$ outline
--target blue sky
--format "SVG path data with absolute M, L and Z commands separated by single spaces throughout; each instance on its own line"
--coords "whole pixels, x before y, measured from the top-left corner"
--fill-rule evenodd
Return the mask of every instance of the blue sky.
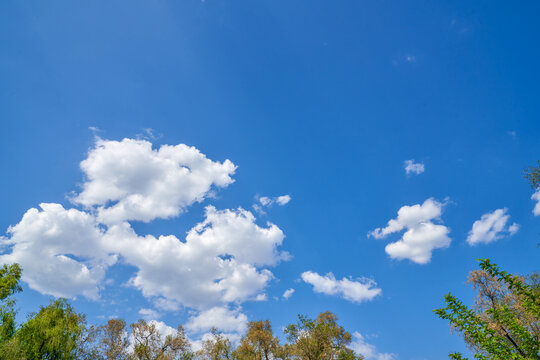
M 97 323 L 116 315 L 133 322 L 143 313 L 171 325 L 190 324 L 193 339 L 207 331 L 202 320 L 225 313 L 231 320 L 223 327 L 232 334 L 243 320 L 270 319 L 278 332 L 301 312 L 315 317 L 320 311 L 334 311 L 348 331 L 360 333 L 354 340 L 370 352 L 372 359 L 442 359 L 451 351 L 467 351 L 463 341 L 432 313 L 450 290 L 470 304 L 474 295 L 465 283 L 468 272 L 476 267 L 476 258 L 488 257 L 510 272 L 527 273 L 538 270 L 540 218 L 533 213 L 533 193 L 520 172 L 538 160 L 540 127 L 538 52 L 539 35 L 538 2 L 461 1 L 409 2 L 250 1 L 190 0 L 182 1 L 101 1 L 1 2 L 0 7 L 0 131 L 2 262 L 15 259 L 50 270 L 51 262 L 35 254 L 39 249 L 57 261 L 63 255 L 77 266 L 96 267 L 85 285 L 73 279 L 57 281 L 28 271 L 23 293 L 17 298 L 22 314 L 35 310 L 55 293 L 73 294 L 75 307 Z M 220 221 L 211 222 L 204 211 L 213 205 L 218 215 L 242 222 L 248 235 L 234 243 L 239 232 L 223 230 L 233 242 L 217 256 L 202 251 L 199 258 L 149 256 L 160 235 L 174 235 L 170 250 L 185 240 L 188 231 L 206 220 L 209 239 Z M 169 291 L 165 279 L 185 262 L 206 260 L 224 262 L 243 275 L 247 265 L 259 275 L 254 283 L 224 284 L 214 298 L 190 293 L 186 281 L 205 281 L 180 271 L 176 291 Z M 145 215 L 133 208 L 111 222 L 99 211 L 131 201 L 134 195 L 153 204 Z M 184 160 L 161 162 L 160 146 L 181 144 L 195 148 L 168 148 L 175 156 L 194 155 L 198 161 L 186 165 Z M 34 210 L 38 219 L 6 232 L 41 203 L 61 204 L 43 224 L 47 210 Z M 60 235 L 66 226 L 78 231 L 71 221 L 98 235 L 77 240 Z M 130 281 L 150 259 L 158 263 L 138 287 Z M 181 166 L 189 166 L 198 191 L 186 190 Z M 424 172 L 406 174 L 405 160 L 424 165 Z M 131 229 L 132 237 L 109 234 L 121 222 Z M 389 247 L 408 233 L 415 245 Z M 113 245 L 129 241 L 149 248 L 138 253 L 129 246 Z M 115 196 L 108 193 L 119 178 L 124 185 Z M 122 161 L 134 164 L 135 172 L 123 173 Z M 79 165 L 88 158 L 95 167 L 85 172 Z M 175 301 L 177 310 L 163 310 L 165 301 Z M 289 203 L 280 206 L 277 196 L 290 195 Z M 206 274 L 205 280 L 222 281 L 222 275 Z M 156 191 L 168 175 L 172 185 Z M 18 244 L 28 244 L 30 250 L 14 251 Z M 286 300 L 281 295 L 290 288 L 296 291 Z M 398 219 L 386 232 L 382 230 L 391 219 Z M 261 196 L 274 201 L 264 208 Z M 70 208 L 77 220 L 64 216 Z M 84 186 L 95 186 L 91 197 Z M 255 241 L 253 253 L 244 249 Z M 194 247 L 203 241 L 194 235 Z M 170 210 L 155 210 L 166 203 Z M 468 237 L 477 220 L 476 232 Z

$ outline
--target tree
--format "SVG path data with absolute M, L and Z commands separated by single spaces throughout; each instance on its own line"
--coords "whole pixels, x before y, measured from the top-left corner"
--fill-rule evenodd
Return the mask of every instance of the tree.
M 537 166 L 530 166 L 526 169 L 525 169 L 523 173 L 524 177 L 528 179 L 531 186 L 534 189 L 540 188 L 540 159 Z
M 144 320 L 139 320 L 138 322 L 131 325 L 134 348 L 132 358 L 139 360 L 164 360 L 191 359 L 192 355 L 190 351 L 190 344 L 188 339 L 182 326 L 178 326 L 176 333 L 167 335 L 161 334 L 154 321 L 148 322 Z
M 205 360 L 229 360 L 233 358 L 232 353 L 232 348 L 231 341 L 225 336 L 220 332 L 216 328 L 212 328 L 210 337 L 203 340 L 201 348 L 197 353 L 198 359 Z
M 434 310 L 440 318 L 448 320 L 453 328 L 462 334 L 466 342 L 475 351 L 474 358 L 479 359 L 540 359 L 540 333 L 539 329 L 540 309 L 540 289 L 538 279 L 538 275 L 534 274 L 527 279 L 501 271 L 497 265 L 493 264 L 488 259 L 484 259 L 480 261 L 481 271 L 475 271 L 470 274 L 469 281 L 478 292 L 474 310 L 469 308 L 451 294 L 445 296 L 446 307 Z M 454 359 L 464 359 L 460 353 L 454 353 L 449 356 Z
M 269 360 L 274 359 L 280 355 L 281 349 L 278 338 L 273 335 L 270 321 L 266 320 L 264 321 L 257 321 L 249 322 L 247 331 L 240 343 L 240 344 L 233 354 L 234 358 L 240 360 Z
M 85 327 L 85 316 L 75 312 L 66 299 L 59 299 L 51 302 L 47 307 L 42 307 L 38 313 L 31 315 L 27 322 L 16 332 L 15 336 L 17 341 L 25 355 L 29 359 L 73 359 L 80 358 L 77 354 L 77 350 L 80 345 L 79 341 L 84 333 Z
M 293 359 L 304 360 L 350 360 L 363 359 L 363 356 L 357 356 L 354 351 L 347 347 L 351 341 L 351 335 L 342 327 L 337 324 L 337 316 L 330 312 L 325 312 L 318 315 L 317 319 L 311 319 L 307 316 L 299 315 L 299 320 L 297 324 L 288 325 L 284 332 L 288 335 L 289 347 Z
M 23 358 L 18 342 L 14 340 L 16 328 L 16 321 L 15 323 L 16 312 L 14 308 L 16 300 L 11 297 L 22 290 L 19 284 L 21 273 L 21 267 L 17 264 L 4 264 L 0 270 L 0 355 L 0 359 L 19 359 Z
M 125 321 L 121 319 L 110 319 L 107 324 L 102 326 L 98 329 L 99 335 L 99 347 L 103 357 L 108 360 L 124 360 L 128 358 L 128 353 L 129 341 Z
M 21 267 L 17 264 L 13 264 L 9 265 L 5 264 L 0 269 L 0 302 L 1 300 L 0 309 L 0 348 L 3 348 L 6 343 L 14 336 L 16 327 L 15 320 L 16 313 L 14 309 L 15 301 L 11 296 L 21 291 L 19 283 L 21 275 Z

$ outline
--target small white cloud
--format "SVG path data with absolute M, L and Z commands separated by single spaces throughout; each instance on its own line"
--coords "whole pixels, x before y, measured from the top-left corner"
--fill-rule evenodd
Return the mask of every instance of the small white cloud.
M 510 227 L 509 225 L 508 231 L 510 236 L 514 235 L 515 234 L 519 231 L 520 227 L 520 225 L 514 222 Z
M 412 55 L 409 55 L 405 56 L 405 58 L 406 62 L 411 63 L 417 62 L 416 61 L 416 56 Z
M 271 198 L 266 196 L 262 196 L 258 198 L 258 200 L 261 206 L 257 204 L 253 205 L 254 208 L 264 212 L 261 207 L 269 207 L 275 204 L 280 205 L 278 206 L 283 206 L 290 202 L 292 196 L 288 195 L 281 195 L 283 196 L 279 196 Z
M 284 299 L 288 299 L 294 294 L 295 290 L 296 289 L 291 288 L 289 289 L 288 289 L 284 292 L 282 296 L 283 296 Z
M 426 200 L 422 205 L 418 204 L 411 206 L 404 206 L 399 209 L 397 218 L 389 220 L 386 228 L 378 228 L 367 234 L 377 239 L 383 238 L 391 234 L 407 229 L 399 241 L 388 244 L 385 248 L 386 253 L 392 258 L 399 259 L 408 259 L 419 264 L 427 264 L 431 259 L 432 251 L 436 249 L 449 247 L 451 240 L 447 235 L 450 231 L 446 226 L 433 223 L 433 221 L 440 221 L 440 218 L 444 204 L 438 202 L 431 198 Z
M 278 204 L 282 206 L 285 205 L 290 202 L 291 198 L 291 196 L 289 195 L 285 195 L 277 197 L 276 202 Z
M 263 196 L 259 198 L 259 202 L 260 202 L 262 206 L 268 206 L 273 203 L 273 200 L 268 197 L 264 196 Z
M 540 215 L 540 188 L 535 191 L 535 192 L 531 197 L 531 199 L 535 200 L 537 202 L 533 210 L 533 214 L 536 216 Z
M 471 245 L 476 245 L 480 243 L 490 243 L 501 238 L 506 234 L 513 235 L 519 230 L 519 225 L 515 222 L 506 229 L 506 224 L 510 217 L 507 213 L 507 208 L 494 210 L 493 212 L 482 215 L 480 220 L 474 222 L 466 241 Z
M 349 347 L 356 353 L 364 356 L 365 360 L 396 360 L 397 358 L 396 354 L 386 353 L 378 353 L 375 346 L 367 342 L 364 336 L 358 332 L 354 332 L 352 341 Z
M 332 273 L 328 273 L 324 277 L 315 272 L 307 271 L 301 274 L 301 278 L 305 282 L 312 285 L 315 293 L 323 293 L 329 295 L 338 295 L 349 301 L 357 303 L 371 300 L 382 293 L 381 289 L 376 287 L 377 284 L 372 280 L 366 279 L 354 280 L 346 278 L 339 280 L 336 279 Z
M 141 308 L 138 313 L 144 319 L 148 321 L 152 320 L 156 320 L 160 318 L 161 316 L 158 312 L 152 309 L 145 308 Z
M 263 208 L 263 207 L 257 204 L 253 204 L 253 208 L 256 213 L 260 215 L 265 215 L 266 213 Z
M 404 167 L 407 175 L 412 174 L 410 173 L 418 174 L 416 175 L 423 173 L 425 169 L 424 168 L 424 164 L 422 163 L 415 163 L 413 158 L 404 162 Z
M 195 316 L 192 316 L 188 321 L 185 328 L 196 333 L 207 331 L 214 328 L 224 332 L 242 333 L 246 329 L 247 323 L 247 316 L 239 311 L 241 309 L 232 310 L 226 307 L 216 307 L 200 312 Z

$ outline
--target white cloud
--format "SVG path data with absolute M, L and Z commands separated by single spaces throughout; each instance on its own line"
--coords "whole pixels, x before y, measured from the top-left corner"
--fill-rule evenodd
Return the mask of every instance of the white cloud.
M 405 58 L 406 61 L 410 63 L 412 63 L 416 62 L 416 56 L 412 55 L 407 55 Z
M 399 209 L 397 218 L 390 220 L 385 228 L 378 228 L 370 232 L 368 235 L 378 239 L 384 238 L 390 234 L 406 230 L 402 237 L 399 241 L 388 244 L 385 248 L 386 253 L 392 258 L 399 259 L 407 259 L 420 264 L 427 264 L 431 259 L 432 251 L 439 248 L 445 248 L 450 245 L 451 240 L 448 236 L 449 230 L 446 226 L 432 223 L 435 220 L 440 221 L 440 218 L 444 204 L 438 202 L 431 198 L 425 201 L 422 205 L 418 204 L 411 206 L 404 206 Z
M 533 214 L 536 216 L 540 215 L 540 188 L 535 191 L 535 192 L 531 197 L 531 199 L 535 200 L 537 202 L 533 210 Z
M 176 216 L 192 203 L 202 201 L 207 197 L 213 186 L 226 187 L 234 181 L 231 177 L 237 167 L 228 159 L 221 163 L 210 160 L 196 148 L 181 144 L 175 146 L 164 145 L 157 149 L 152 149 L 152 144 L 144 140 L 124 139 L 120 141 L 103 140 L 98 138 L 94 148 L 90 150 L 87 159 L 81 162 L 81 167 L 87 179 L 83 184 L 83 191 L 73 198 L 73 202 L 89 207 L 96 207 L 99 221 L 106 224 L 110 224 L 130 220 L 150 221 L 156 218 L 167 218 Z
M 18 224 L 8 229 L 9 239 L 4 239 L 4 243 L 11 245 L 11 253 L 0 256 L 0 263 L 19 263 L 23 269 L 22 278 L 31 288 L 43 294 L 72 298 L 81 294 L 90 299 L 98 299 L 100 283 L 104 280 L 106 268 L 116 262 L 116 256 L 110 254 L 104 249 L 103 234 L 93 216 L 75 209 L 66 210 L 60 204 L 48 203 L 40 204 L 41 211 L 35 208 L 29 209 Z
M 514 235 L 519 229 L 519 225 L 515 222 L 507 228 L 506 225 L 510 217 L 507 213 L 507 208 L 494 210 L 493 212 L 482 215 L 480 220 L 474 222 L 466 241 L 471 245 L 476 245 L 482 243 L 490 243 L 501 238 L 505 235 Z
M 386 353 L 378 353 L 375 346 L 368 343 L 363 335 L 357 332 L 352 333 L 353 339 L 349 347 L 358 354 L 365 356 L 365 360 L 396 360 L 397 358 L 396 354 Z
M 126 262 L 138 268 L 136 275 L 130 281 L 131 285 L 141 290 L 146 297 L 160 296 L 187 306 L 202 309 L 230 302 L 239 302 L 254 298 L 262 292 L 273 276 L 269 270 L 258 268 L 264 266 L 273 266 L 288 255 L 277 250 L 284 238 L 284 233 L 275 225 L 269 223 L 267 228 L 259 227 L 251 213 L 242 209 L 219 211 L 209 205 L 206 209 L 206 219 L 188 232 L 184 243 L 173 235 L 156 238 L 149 235 L 144 237 L 138 236 L 127 223 L 111 226 L 105 237 L 106 243 L 110 245 L 111 251 L 120 253 Z
M 161 314 L 160 314 L 156 311 L 152 309 L 144 308 L 143 308 L 138 311 L 139 315 L 144 319 L 149 321 L 151 320 L 155 320 L 161 317 Z
M 425 169 L 424 168 L 424 164 L 422 163 L 415 163 L 413 158 L 410 160 L 406 160 L 404 163 L 404 167 L 407 175 L 412 174 L 410 173 L 418 174 L 416 175 L 423 173 Z
M 288 195 L 283 195 L 281 196 L 271 198 L 269 197 L 263 196 L 258 199 L 261 205 L 265 207 L 268 207 L 274 204 L 277 204 L 281 206 L 285 205 L 290 202 L 292 196 Z
M 323 293 L 329 295 L 338 295 L 349 301 L 358 303 L 371 300 L 382 293 L 381 289 L 376 287 L 377 284 L 373 281 L 368 279 L 353 280 L 346 278 L 337 281 L 333 274 L 329 273 L 324 276 L 322 276 L 315 272 L 307 271 L 301 274 L 301 277 L 303 281 L 312 285 L 315 293 Z
M 282 206 L 285 205 L 290 202 L 291 198 L 291 196 L 289 195 L 283 195 L 276 198 L 276 203 Z
M 202 311 L 195 316 L 191 317 L 185 327 L 190 331 L 198 333 L 210 330 L 210 329 L 215 328 L 224 332 L 243 333 L 246 328 L 248 319 L 246 315 L 240 312 L 240 309 L 232 310 L 226 307 L 214 307 L 204 311 Z
M 294 294 L 295 290 L 296 289 L 290 288 L 288 289 L 284 292 L 282 296 L 284 297 L 282 298 L 288 299 Z
M 88 208 L 84 211 L 63 208 L 60 204 L 40 204 L 42 210 L 29 209 L 18 224 L 8 229 L 8 238 L 1 238 L 5 253 L 0 256 L 0 263 L 19 262 L 23 268 L 23 279 L 33 290 L 59 297 L 74 297 L 81 294 L 92 299 L 97 299 L 108 267 L 120 260 L 136 269 L 129 283 L 153 301 L 156 308 L 163 311 L 177 311 L 181 305 L 202 310 L 225 304 L 265 298 L 264 290 L 274 275 L 267 268 L 289 258 L 288 253 L 277 250 L 284 240 L 284 233 L 275 224 L 257 225 L 252 213 L 240 208 L 236 210 L 218 210 L 210 205 L 206 207 L 205 219 L 190 230 L 184 241 L 174 236 L 139 236 L 126 220 L 150 220 L 176 214 L 194 201 L 202 201 L 212 186 L 226 186 L 231 183 L 235 167 L 229 160 L 219 163 L 209 160 L 196 149 L 185 145 L 163 146 L 154 151 L 150 142 L 138 140 L 106 141 L 98 139 L 95 147 L 81 165 L 88 178 L 81 193 L 73 199 Z
M 171 311 L 175 312 L 180 310 L 180 304 L 176 301 L 164 298 L 161 297 L 154 300 L 154 305 L 159 309 L 163 311 Z

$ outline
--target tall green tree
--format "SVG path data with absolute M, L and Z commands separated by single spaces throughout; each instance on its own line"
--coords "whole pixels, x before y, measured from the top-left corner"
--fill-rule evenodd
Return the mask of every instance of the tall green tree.
M 78 358 L 77 354 L 80 344 L 80 340 L 84 333 L 85 329 L 85 316 L 76 312 L 66 299 L 53 300 L 48 306 L 42 308 L 36 313 L 31 315 L 15 334 L 16 339 L 25 354 L 27 359 L 31 360 L 36 359 L 64 359 L 69 360 Z
M 481 271 L 472 272 L 469 281 L 478 292 L 475 308 L 469 308 L 451 294 L 445 296 L 446 307 L 434 310 L 439 317 L 449 321 L 452 327 L 463 335 L 466 342 L 475 353 L 474 357 L 481 360 L 494 359 L 506 359 L 521 360 L 540 359 L 540 333 L 539 329 L 540 311 L 540 289 L 537 275 L 526 278 L 510 274 L 501 270 L 487 259 L 482 259 L 480 263 Z M 449 356 L 454 359 L 465 359 L 460 353 L 454 353 Z
M 15 301 L 11 296 L 21 291 L 19 283 L 21 275 L 21 267 L 17 264 L 13 264 L 9 265 L 5 264 L 0 269 L 0 347 L 12 338 L 15 332 L 16 325 L 15 324 L 15 319 L 16 313 L 14 309 Z
M 291 353 L 293 359 L 302 360 L 354 360 L 363 359 L 362 355 L 356 355 L 353 350 L 348 347 L 351 341 L 351 335 L 341 326 L 337 324 L 337 316 L 330 312 L 325 312 L 318 315 L 317 319 L 312 319 L 306 316 L 299 315 L 299 321 L 295 324 L 288 325 L 285 330 L 289 343 L 288 347 Z

